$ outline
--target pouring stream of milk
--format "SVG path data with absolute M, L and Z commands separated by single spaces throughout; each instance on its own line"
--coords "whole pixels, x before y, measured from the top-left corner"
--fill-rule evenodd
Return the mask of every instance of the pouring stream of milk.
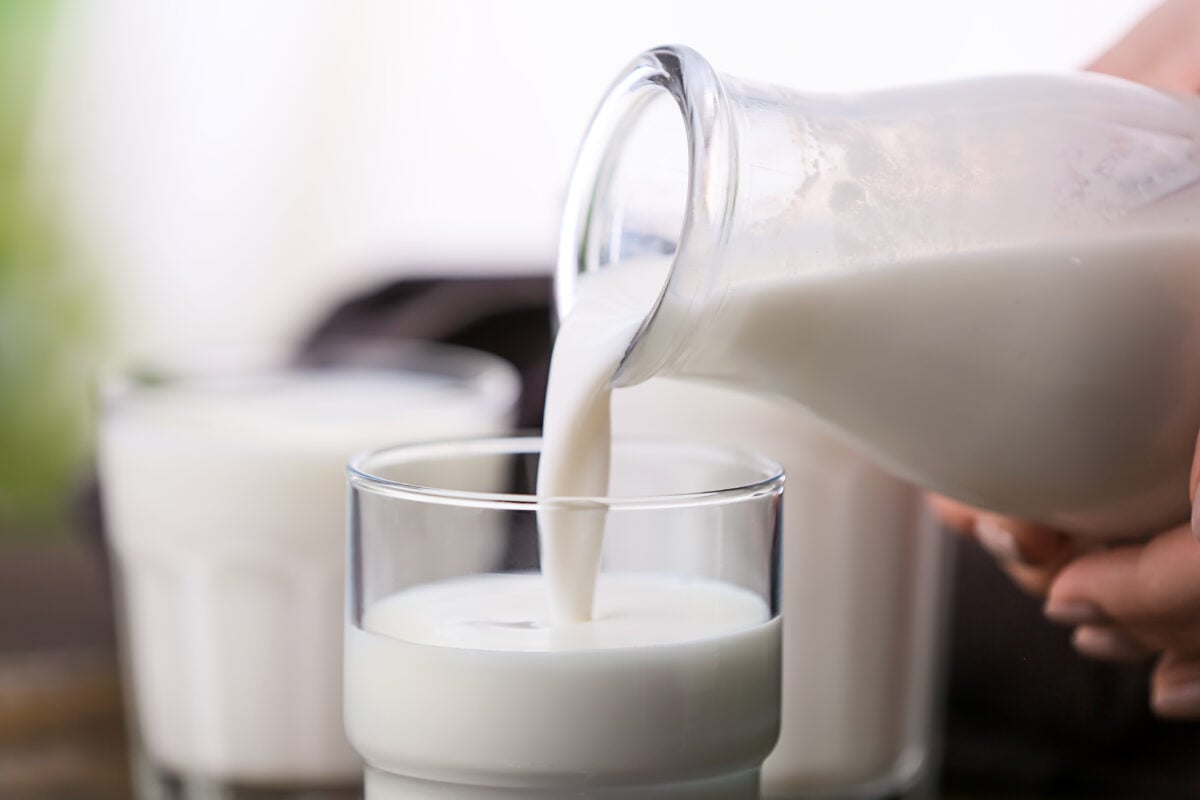
M 608 493 L 611 442 L 610 405 L 612 377 L 662 285 L 669 261 L 657 259 L 648 261 L 632 260 L 598 273 L 582 276 L 576 303 L 558 330 L 551 362 L 544 419 L 544 445 L 537 478 L 537 495 L 547 497 L 602 497 Z M 590 620 L 603 540 L 605 517 L 602 508 L 590 515 L 573 506 L 570 510 L 543 509 L 538 515 L 541 565 L 549 591 L 551 615 L 556 624 Z

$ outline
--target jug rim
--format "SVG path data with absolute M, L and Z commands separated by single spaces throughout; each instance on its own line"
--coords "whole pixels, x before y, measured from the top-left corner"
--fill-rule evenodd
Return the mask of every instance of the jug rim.
M 624 386 L 639 383 L 662 371 L 691 338 L 700 321 L 697 313 L 716 274 L 718 257 L 728 237 L 736 195 L 738 160 L 736 125 L 722 80 L 710 63 L 694 49 L 683 45 L 666 45 L 644 51 L 631 62 L 609 88 L 593 116 L 580 147 L 567 189 L 556 264 L 554 297 L 557 320 L 563 318 L 573 305 L 579 277 L 618 262 L 600 263 L 595 228 L 606 208 L 607 192 L 620 153 L 649 100 L 667 93 L 674 101 L 683 121 L 688 150 L 687 188 L 678 237 L 668 275 L 614 375 L 613 385 Z M 677 264 L 708 258 L 710 269 L 676 270 Z

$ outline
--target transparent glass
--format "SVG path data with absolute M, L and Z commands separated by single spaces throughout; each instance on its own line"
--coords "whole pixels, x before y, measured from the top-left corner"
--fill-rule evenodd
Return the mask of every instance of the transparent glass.
M 592 498 L 533 497 L 541 439 L 523 437 L 461 441 L 386 449 L 357 458 L 349 466 L 351 512 L 345 684 L 347 732 L 367 764 L 366 800 L 490 800 L 508 797 L 757 800 L 760 766 L 778 736 L 780 669 L 778 538 L 783 478 L 778 464 L 744 452 L 702 445 L 625 441 L 614 443 L 611 496 Z M 593 621 L 549 626 L 548 593 L 538 571 L 538 512 L 553 509 L 559 522 L 571 515 L 605 515 L 605 538 Z M 432 565 L 423 555 L 442 542 L 456 555 Z
M 503 433 L 512 427 L 519 385 L 515 369 L 499 358 L 459 348 L 421 343 L 338 340 L 311 352 L 301 364 L 278 364 L 248 352 L 220 352 L 178 375 L 159 372 L 114 382 L 105 399 L 100 428 L 100 468 L 107 533 L 114 569 L 131 727 L 136 737 L 135 777 L 139 799 L 354 798 L 359 794 L 361 762 L 346 740 L 341 719 L 341 661 L 345 521 L 344 463 L 350 455 L 382 439 L 404 440 Z M 427 559 L 446 557 L 433 547 Z
M 659 375 L 705 378 L 792 397 L 899 475 L 960 499 L 1084 533 L 1126 535 L 1184 518 L 1193 435 L 1200 424 L 1200 281 L 1200 103 L 1101 75 L 1011 76 L 844 96 L 810 94 L 724 75 L 687 47 L 665 47 L 642 53 L 613 85 L 585 138 L 570 187 L 560 246 L 557 297 L 560 312 L 571 308 L 578 275 L 646 256 L 671 259 L 670 274 L 615 377 L 620 386 Z

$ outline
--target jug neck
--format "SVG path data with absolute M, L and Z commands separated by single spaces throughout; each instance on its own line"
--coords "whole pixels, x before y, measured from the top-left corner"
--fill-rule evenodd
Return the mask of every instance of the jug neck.
M 647 51 L 634 60 L 612 86 L 594 116 L 582 144 L 567 192 L 555 277 L 555 302 L 560 318 L 573 306 L 580 276 L 641 257 L 671 258 L 671 266 L 653 307 L 649 309 L 614 378 L 614 385 L 633 385 L 670 369 L 673 362 L 700 330 L 705 299 L 720 282 L 721 256 L 729 237 L 736 196 L 739 157 L 736 119 L 721 77 L 702 56 L 685 46 L 666 46 Z

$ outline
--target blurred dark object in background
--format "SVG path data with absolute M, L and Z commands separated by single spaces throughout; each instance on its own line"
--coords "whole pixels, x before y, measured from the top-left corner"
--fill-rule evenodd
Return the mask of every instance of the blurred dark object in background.
M 301 357 L 328 339 L 413 339 L 438 341 L 493 353 L 513 363 L 521 373 L 522 389 L 517 428 L 540 428 L 552 338 L 551 296 L 552 282 L 547 276 L 501 278 L 440 278 L 406 279 L 345 302 L 317 327 L 302 349 Z

